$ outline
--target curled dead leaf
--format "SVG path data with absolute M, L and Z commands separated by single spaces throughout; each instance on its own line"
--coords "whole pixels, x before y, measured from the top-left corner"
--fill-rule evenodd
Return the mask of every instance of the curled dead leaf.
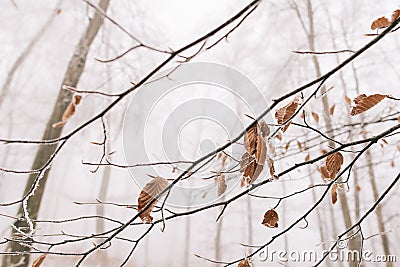
M 349 105 L 351 105 L 352 101 L 348 96 L 345 96 L 345 102 Z
M 321 174 L 321 178 L 324 179 L 330 179 L 330 176 L 327 170 L 326 166 L 322 166 L 318 168 L 318 169 Z
M 277 177 L 275 174 L 274 160 L 271 158 L 269 156 L 267 161 L 269 169 L 270 175 L 274 177 L 274 178 L 278 178 Z
M 393 11 L 393 13 L 391 17 L 391 22 L 393 22 L 398 18 L 400 17 L 400 9 L 396 9 L 398 10 Z
M 245 258 L 239 262 L 238 267 L 252 267 L 252 265 L 249 259 Z
M 327 157 L 326 160 L 326 168 L 330 179 L 334 179 L 337 173 L 339 172 L 342 165 L 344 161 L 343 155 L 339 152 L 335 152 Z
M 258 128 L 257 125 L 255 125 L 248 130 L 247 130 L 245 135 L 244 138 L 244 144 L 245 148 L 250 155 L 254 154 L 254 153 L 256 149 L 258 132 Z
M 313 117 L 316 123 L 318 124 L 319 120 L 319 115 L 317 113 L 313 112 L 311 112 L 311 114 Z
M 335 204 L 337 201 L 337 196 L 338 198 L 337 190 L 338 186 L 335 182 L 335 185 L 334 183 L 331 189 L 331 194 L 332 204 Z
M 241 186 L 250 185 L 254 183 L 257 180 L 263 169 L 263 165 L 259 165 L 254 159 L 252 162 L 247 165 L 245 169 L 242 177 Z
M 155 197 L 167 188 L 168 184 L 168 182 L 165 178 L 159 177 L 154 177 L 151 181 L 146 184 L 140 193 L 138 200 L 138 212 L 142 212 L 139 217 L 140 217 L 142 221 L 147 223 L 152 222 L 153 218 L 150 214 L 152 210 L 156 204 L 158 200 L 157 198 L 149 207 L 144 210 L 144 209 L 149 203 L 155 199 Z
M 364 94 L 361 94 L 354 99 L 355 106 L 352 108 L 350 114 L 353 116 L 360 114 L 366 111 L 376 105 L 385 98 L 388 96 L 386 95 L 376 94 L 368 96 Z
M 267 151 L 266 143 L 264 139 L 261 135 L 258 135 L 257 138 L 257 145 L 255 153 L 256 162 L 261 165 L 264 165 L 265 163 Z
M 380 17 L 382 18 L 379 18 L 372 22 L 371 27 L 372 30 L 385 28 L 389 26 L 390 26 L 391 23 L 388 18 L 384 17 Z
M 70 118 L 74 115 L 76 110 L 76 106 L 80 104 L 82 97 L 81 95 L 74 95 L 71 101 L 64 112 L 62 116 L 61 121 L 53 124 L 52 127 L 55 128 L 61 127 L 65 125 Z
M 264 218 L 262 222 L 263 225 L 270 228 L 277 228 L 278 226 L 279 217 L 277 212 L 273 209 L 270 210 L 269 210 L 264 214 Z
M 335 109 L 335 105 L 332 105 L 329 111 L 330 115 L 333 116 Z
M 296 111 L 299 103 L 298 104 L 298 100 L 297 96 L 294 100 L 285 106 L 277 110 L 275 114 L 275 118 L 277 119 L 278 124 L 283 124 L 288 122 L 288 121 L 293 115 Z
M 218 188 L 217 190 L 218 196 L 220 196 L 225 193 L 225 192 L 227 188 L 227 184 L 225 179 L 225 175 L 223 174 L 219 174 L 218 178 L 217 179 Z

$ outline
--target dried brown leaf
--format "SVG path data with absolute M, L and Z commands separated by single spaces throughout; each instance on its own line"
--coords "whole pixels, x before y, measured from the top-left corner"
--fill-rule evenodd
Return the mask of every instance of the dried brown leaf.
M 359 191 L 357 192 L 361 191 L 361 187 L 358 185 L 356 185 L 356 191 Z
M 332 188 L 331 189 L 331 194 L 332 204 L 335 204 L 337 201 L 337 196 L 338 198 L 337 191 L 338 186 L 337 184 L 333 184 Z
M 71 101 L 64 112 L 62 116 L 61 121 L 53 124 L 52 127 L 55 128 L 61 127 L 65 125 L 71 117 L 75 114 L 76 108 L 77 105 L 81 102 L 81 98 L 83 98 L 79 95 L 74 95 Z
M 339 152 L 335 152 L 327 157 L 326 160 L 326 167 L 328 174 L 329 172 L 329 177 L 330 179 L 334 179 L 337 173 L 339 172 L 342 165 L 344 161 L 343 155 Z
M 398 9 L 394 11 L 391 17 L 391 22 L 393 22 L 398 18 L 400 17 L 400 9 Z
M 256 162 L 261 165 L 264 165 L 265 163 L 267 151 L 266 143 L 264 139 L 261 135 L 258 135 L 257 138 L 257 145 L 255 153 Z
M 288 150 L 290 146 L 291 142 L 290 140 L 289 142 L 287 142 L 285 146 L 285 150 Z
M 158 200 L 154 201 L 147 209 L 143 210 L 147 204 L 154 200 L 156 196 L 166 189 L 168 185 L 168 181 L 164 178 L 160 177 L 156 177 L 146 184 L 140 193 L 138 200 L 138 212 L 142 212 L 140 216 L 142 220 L 142 221 L 147 223 L 152 222 L 153 218 L 150 214 L 153 208 L 156 204 Z
M 385 98 L 388 96 L 386 95 L 376 94 L 368 96 L 364 94 L 362 94 L 357 97 L 354 100 L 355 105 L 351 110 L 350 114 L 353 116 L 360 114 L 366 111 L 376 105 Z
M 270 175 L 275 177 L 275 173 L 274 160 L 272 158 L 268 157 L 267 161 L 269 169 Z
M 348 96 L 345 96 L 345 102 L 349 105 L 351 105 L 352 101 Z
M 319 170 L 321 174 L 321 178 L 324 179 L 329 179 L 330 177 L 330 176 L 327 170 L 326 166 L 322 166 L 317 170 Z
M 330 115 L 333 116 L 335 109 L 335 105 L 332 105 L 329 111 Z
M 292 121 L 290 121 L 286 123 L 282 129 L 282 132 L 286 132 L 286 131 L 289 127 L 290 126 Z
M 305 161 L 309 161 L 310 159 L 310 155 L 308 153 L 305 158 Z
M 311 112 L 311 114 L 318 125 L 319 121 L 319 115 L 317 113 L 313 112 Z
M 281 108 L 277 110 L 275 114 L 275 118 L 277 119 L 278 124 L 283 124 L 288 122 L 288 121 L 293 115 L 296 111 L 299 103 L 298 102 L 298 98 L 295 98 L 292 102 Z
M 255 125 L 249 129 L 246 133 L 244 137 L 244 144 L 245 148 L 249 154 L 253 155 L 256 149 L 258 132 L 258 128 L 257 125 Z
M 43 254 L 41 255 L 36 259 L 33 261 L 32 266 L 33 267 L 40 267 L 44 261 L 47 256 L 47 254 Z
M 247 165 L 244 171 L 241 184 L 242 186 L 246 185 L 250 185 L 254 183 L 257 179 L 261 173 L 263 169 L 263 165 L 259 165 L 254 159 L 250 164 Z
M 297 145 L 300 151 L 302 150 L 302 143 L 301 142 L 297 140 Z
M 249 259 L 245 258 L 239 262 L 238 267 L 252 267 L 252 265 Z
M 227 188 L 227 184 L 225 179 L 225 175 L 224 174 L 220 174 L 217 179 L 218 187 L 218 196 L 220 196 L 225 193 L 225 192 Z
M 275 136 L 280 142 L 282 139 L 282 134 L 280 132 Z
M 264 218 L 262 222 L 263 225 L 270 228 L 277 228 L 278 226 L 279 217 L 277 212 L 273 209 L 270 210 L 269 210 L 264 214 Z
M 390 26 L 391 23 L 388 18 L 384 17 L 380 17 L 382 18 L 379 18 L 372 22 L 371 27 L 372 30 L 385 28 L 389 26 Z

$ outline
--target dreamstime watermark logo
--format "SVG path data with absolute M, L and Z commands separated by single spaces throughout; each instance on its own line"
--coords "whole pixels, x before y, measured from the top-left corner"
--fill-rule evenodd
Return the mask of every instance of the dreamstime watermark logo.
M 330 251 L 326 250 L 319 251 L 309 250 L 292 250 L 288 251 L 282 250 L 269 250 L 267 247 L 258 253 L 258 259 L 262 262 L 286 262 L 309 263 L 315 263 L 319 261 L 325 256 L 325 260 L 335 262 L 382 262 L 397 262 L 397 255 L 374 255 L 374 253 L 369 250 L 353 250 L 347 249 L 348 245 L 348 240 L 339 240 L 336 246 L 336 248 Z
M 239 135 L 252 121 L 248 116 L 256 117 L 269 106 L 263 94 L 251 80 L 236 70 L 223 65 L 211 63 L 187 63 L 175 69 L 168 69 L 159 73 L 152 81 L 144 85 L 134 93 L 126 112 L 123 133 L 123 140 L 125 156 L 127 164 L 140 163 L 169 162 L 173 164 L 161 164 L 129 169 L 132 176 L 138 185 L 142 187 L 151 180 L 147 175 L 159 176 L 169 179 L 175 179 L 185 168 L 191 165 L 183 162 L 193 161 L 205 155 Z M 194 168 L 194 174 L 188 179 L 184 179 L 173 187 L 166 203 L 175 206 L 197 206 L 211 203 L 217 199 L 217 193 L 215 179 L 205 179 L 213 175 L 210 170 L 218 171 L 215 167 L 218 163 L 215 158 L 210 161 L 199 164 L 200 169 Z M 243 146 L 239 143 L 226 148 L 225 152 L 239 160 L 244 151 Z M 238 183 L 240 176 L 237 172 L 235 178 L 227 176 L 228 191 Z M 231 160 L 226 169 L 238 164 Z M 272 122 L 272 117 L 264 118 L 268 122 Z

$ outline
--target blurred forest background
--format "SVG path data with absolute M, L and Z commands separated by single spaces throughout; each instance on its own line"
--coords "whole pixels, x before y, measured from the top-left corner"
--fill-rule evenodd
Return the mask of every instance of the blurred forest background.
M 102 22 L 96 8 L 81 0 L 44 0 L 40 1 L 2 0 L 0 6 L 3 14 L 0 19 L 0 140 L 36 140 L 56 138 L 69 133 L 99 113 L 115 99 L 100 94 L 84 93 L 74 115 L 63 128 L 48 127 L 58 120 L 70 102 L 73 91 L 62 89 L 63 83 L 79 89 L 115 94 L 123 92 L 142 79 L 169 56 L 168 51 L 173 51 L 197 39 L 223 23 L 247 5 L 251 1 L 182 1 L 174 0 L 152 1 L 89 1 L 104 8 L 109 17 Z M 190 62 L 213 62 L 229 66 L 241 72 L 258 86 L 270 104 L 276 99 L 329 71 L 376 37 L 376 30 L 371 30 L 371 22 L 382 16 L 390 17 L 393 11 L 399 8 L 400 1 L 332 1 L 262 1 L 228 37 L 209 49 L 201 49 L 201 43 L 183 52 L 185 56 L 196 55 Z M 272 196 L 278 199 L 261 198 L 248 195 L 230 203 L 220 220 L 216 221 L 220 207 L 166 221 L 165 231 L 159 223 L 139 242 L 125 266 L 220 266 L 194 255 L 228 263 L 251 254 L 255 248 L 240 244 L 261 245 L 303 216 L 323 194 L 325 186 L 316 187 L 280 201 L 279 198 L 318 184 L 326 184 L 317 168 L 326 163 L 324 159 L 284 175 L 251 193 L 260 196 Z M 111 166 L 88 166 L 81 162 L 98 162 L 103 152 L 103 146 L 90 143 L 104 141 L 103 124 L 107 130 L 108 159 L 119 164 L 134 164 L 139 162 L 125 162 L 122 131 L 125 111 L 132 95 L 128 95 L 103 117 L 77 133 L 64 144 L 46 173 L 46 184 L 38 188 L 44 192 L 36 219 L 53 221 L 35 224 L 37 237 L 48 242 L 58 242 L 104 232 L 119 224 L 95 217 L 60 223 L 54 221 L 87 216 L 104 216 L 125 223 L 138 212 L 129 206 L 136 205 L 141 190 L 127 169 Z M 400 32 L 388 34 L 371 48 L 328 79 L 322 89 L 304 108 L 309 124 L 341 143 L 365 139 L 377 135 L 399 123 L 399 101 L 386 99 L 364 114 L 353 117 L 349 115 L 350 106 L 346 99 L 353 99 L 361 94 L 381 94 L 399 98 L 400 60 Z M 399 170 L 399 130 L 397 129 L 371 147 L 342 178 L 351 177 L 339 193 L 339 202 L 333 205 L 329 193 L 312 213 L 272 243 L 268 249 L 283 250 L 321 250 L 329 248 L 338 236 L 361 218 L 393 182 Z M 27 183 L 36 174 L 18 173 L 18 170 L 31 170 L 35 163 L 45 164 L 57 146 L 1 142 L 0 151 L 0 203 L 9 203 L 22 198 Z M 379 254 L 400 255 L 399 210 L 399 184 L 395 184 L 390 193 L 362 223 L 363 249 Z M 309 129 L 295 126 L 303 121 L 300 112 L 286 132 L 275 138 L 275 168 L 278 173 L 309 157 L 314 158 L 332 149 L 332 141 Z M 115 238 L 110 245 L 96 251 L 83 262 L 82 266 L 120 266 L 131 252 L 132 243 Z M 0 246 L 3 253 L 9 250 L 12 226 L 21 207 L 20 203 L 0 206 Z M 88 239 L 78 242 L 70 242 L 54 247 L 51 251 L 79 253 L 93 247 L 98 239 Z M 74 266 L 82 256 L 49 255 L 41 266 Z M 265 212 L 275 206 L 280 218 L 278 227 L 270 229 L 261 224 Z M 6 262 L 9 256 L 3 255 L 2 266 L 28 266 L 43 253 L 35 253 L 29 257 L 29 264 L 18 258 L 17 262 Z M 119 237 L 135 239 L 146 230 L 145 225 L 127 228 Z M 185 146 L 194 161 L 202 155 L 198 152 L 201 141 L 193 138 L 191 146 Z M 345 165 L 352 161 L 361 147 L 343 148 Z M 346 51 L 321 55 L 296 53 L 292 51 L 340 51 Z M 108 63 L 101 60 L 112 59 L 140 43 L 144 45 Z M 345 262 L 330 262 L 328 258 L 321 266 L 350 266 Z M 227 33 L 235 24 L 215 34 L 211 44 Z M 93 38 L 83 62 L 79 62 L 87 42 L 88 38 Z M 98 18 L 98 31 L 89 32 L 87 26 Z M 389 263 L 362 263 L 366 266 L 396 266 Z M 164 67 L 175 67 L 182 58 L 177 57 Z M 269 265 L 252 256 L 255 267 Z M 229 191 L 227 198 L 243 191 L 245 187 Z M 289 262 L 282 266 L 304 266 L 304 263 Z M 122 206 L 96 203 L 97 199 Z M 49 246 L 37 244 L 38 248 L 47 250 Z M 274 108 L 286 105 L 293 97 Z M 332 137 L 328 129 L 337 129 Z M 43 154 L 49 146 L 54 149 Z M 241 155 L 231 155 L 239 159 Z

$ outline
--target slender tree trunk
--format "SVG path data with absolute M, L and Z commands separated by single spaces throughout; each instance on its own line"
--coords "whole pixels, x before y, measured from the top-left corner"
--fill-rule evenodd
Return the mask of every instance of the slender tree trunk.
M 390 247 L 388 237 L 385 233 L 385 228 L 382 211 L 382 206 L 378 205 L 375 210 L 375 213 L 377 217 L 378 228 L 381 235 L 381 240 L 383 248 L 385 255 L 390 255 Z M 373 193 L 374 202 L 378 201 L 379 196 L 380 197 L 377 185 L 373 166 L 372 157 L 370 150 L 365 151 L 365 155 L 368 167 L 368 173 L 370 180 L 371 186 Z M 351 66 L 352 67 L 354 79 L 357 85 L 356 88 L 356 95 L 360 95 L 358 84 L 359 84 L 358 78 L 357 71 L 353 63 Z M 385 263 L 387 267 L 391 267 L 394 265 L 389 261 Z M 361 122 L 365 121 L 365 114 L 360 114 L 361 118 Z M 366 134 L 363 134 L 363 138 L 367 138 Z M 348 47 L 347 39 L 345 35 L 345 40 Z
M 251 200 L 251 196 L 247 195 L 247 208 L 246 206 L 247 212 L 247 228 L 248 232 L 247 235 L 247 242 L 249 245 L 253 245 L 253 229 L 252 225 L 253 225 L 252 213 Z M 248 253 L 250 254 L 252 253 L 252 249 L 250 246 L 248 249 Z
M 308 15 L 309 25 L 308 37 L 309 47 L 311 51 L 315 51 L 315 38 L 314 23 L 314 19 L 311 0 L 307 0 L 307 11 Z M 339 194 L 339 199 L 341 206 L 342 213 L 346 229 L 352 227 L 352 222 L 348 202 L 345 194 Z M 324 120 L 329 137 L 333 136 L 332 126 L 332 122 L 330 116 L 329 109 L 330 111 L 329 102 L 326 94 L 322 99 L 323 104 Z M 358 235 L 349 240 L 348 250 L 360 250 L 360 239 Z M 312 58 L 315 70 L 317 77 L 320 77 L 322 75 L 319 62 L 317 56 L 313 54 Z M 352 267 L 358 265 L 357 261 L 350 261 L 348 265 Z M 324 85 L 321 89 L 321 93 L 323 94 L 326 92 L 326 88 Z M 330 140 L 329 145 L 331 147 L 335 147 L 335 143 Z
M 96 13 L 90 22 L 86 30 L 80 40 L 70 61 L 62 84 L 76 87 L 84 70 L 86 60 L 90 47 L 102 24 L 103 19 L 100 15 Z M 61 120 L 62 114 L 71 100 L 72 94 L 69 90 L 60 90 L 51 115 L 47 123 L 42 139 L 45 140 L 58 138 L 61 134 L 62 128 L 53 128 L 52 124 Z M 48 178 L 49 169 L 44 175 L 39 186 L 32 197 L 29 198 L 27 208 L 31 219 L 37 219 L 45 186 Z M 56 150 L 57 145 L 41 145 L 38 150 L 36 156 L 32 165 L 32 169 L 37 169 L 41 168 Z M 24 255 L 8 256 L 3 256 L 3 267 L 20 262 L 23 257 L 25 262 L 21 266 L 28 266 L 29 260 L 29 253 Z M 21 246 L 19 242 L 10 242 L 6 250 L 25 253 L 30 249 L 25 246 Z M 36 178 L 36 174 L 31 174 L 28 179 L 24 193 L 25 196 L 28 193 Z M 15 228 L 25 232 L 28 225 L 26 221 L 16 221 L 14 224 Z M 110 0 L 100 0 L 99 5 L 105 12 L 108 8 Z M 21 205 L 18 212 L 18 217 L 22 217 L 23 210 Z M 16 232 L 13 227 L 12 232 L 13 239 Z M 20 241 L 25 242 L 30 241 L 25 239 Z
M 223 216 L 221 216 L 221 217 L 217 223 L 216 235 L 215 242 L 215 260 L 217 261 L 221 261 L 221 236 L 223 224 Z M 221 201 L 225 201 L 225 196 L 223 196 L 221 200 Z M 215 266 L 220 266 L 220 264 L 216 264 Z M 222 207 L 221 208 L 222 210 Z
M 11 84 L 13 80 L 14 76 L 18 69 L 20 67 L 36 45 L 40 39 L 50 27 L 53 21 L 57 14 L 57 10 L 58 10 L 63 0 L 60 0 L 57 4 L 54 11 L 35 35 L 28 44 L 19 56 L 12 66 L 10 70 L 7 74 L 6 80 L 0 92 L 0 111 L 5 98 L 9 92 Z

